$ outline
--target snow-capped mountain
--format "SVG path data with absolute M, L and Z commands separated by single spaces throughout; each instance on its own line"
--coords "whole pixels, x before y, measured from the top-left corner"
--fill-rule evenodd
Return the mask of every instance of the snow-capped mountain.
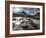
M 18 14 L 22 14 L 33 15 L 37 15 L 35 14 L 40 13 L 40 11 L 36 9 L 34 10 L 25 10 L 21 8 L 15 8 L 17 9 L 13 9 L 13 13 Z

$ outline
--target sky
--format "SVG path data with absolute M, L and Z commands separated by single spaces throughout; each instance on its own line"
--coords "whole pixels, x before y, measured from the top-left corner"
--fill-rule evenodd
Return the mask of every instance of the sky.
M 40 13 L 40 9 L 38 8 L 21 8 L 17 7 L 16 9 L 15 7 L 11 10 L 13 10 L 13 14 L 14 13 L 20 14 L 18 13 L 24 14 L 22 13 L 23 11 L 27 14 L 34 15 L 37 13 Z

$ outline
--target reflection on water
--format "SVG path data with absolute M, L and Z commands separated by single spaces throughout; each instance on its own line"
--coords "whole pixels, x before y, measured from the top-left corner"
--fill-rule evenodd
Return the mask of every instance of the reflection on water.
M 40 20 L 34 19 L 27 17 L 14 17 L 13 20 L 13 28 L 14 32 L 16 30 L 35 30 L 40 29 L 40 22 L 39 24 Z

